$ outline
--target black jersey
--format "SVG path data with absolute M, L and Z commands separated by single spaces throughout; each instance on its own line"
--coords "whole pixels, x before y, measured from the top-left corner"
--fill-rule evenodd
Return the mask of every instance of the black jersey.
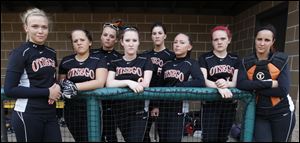
M 107 63 L 105 59 L 104 58 L 100 59 L 99 57 L 94 57 L 96 56 L 91 55 L 84 61 L 80 62 L 75 59 L 75 54 L 68 56 L 63 58 L 59 67 L 59 74 L 64 74 L 67 76 L 66 78 L 75 83 L 78 83 L 86 81 L 94 80 L 96 77 L 96 69 L 101 68 L 106 68 L 107 70 Z
M 108 62 L 112 62 L 110 61 L 114 60 L 118 59 L 122 57 L 122 54 L 121 54 L 115 50 L 114 49 L 111 51 L 107 51 L 102 49 L 104 48 L 100 48 L 98 49 L 91 49 L 91 53 L 93 54 L 97 54 L 96 55 L 100 57 L 98 58 L 105 58 Z
M 168 49 L 165 49 L 159 52 L 155 52 L 154 50 L 144 52 L 143 55 L 144 56 L 149 57 L 147 58 L 151 59 L 153 66 L 153 73 L 151 81 L 150 86 L 151 87 L 159 86 L 160 85 L 159 80 L 160 82 L 160 77 L 162 66 L 168 61 L 174 60 L 175 56 L 174 52 L 169 51 Z
M 44 45 L 38 45 L 34 43 L 30 42 L 26 42 L 19 47 L 13 50 L 9 58 L 4 88 L 5 93 L 7 96 L 11 96 L 17 99 L 14 110 L 22 112 L 38 113 L 47 114 L 51 113 L 55 113 L 55 104 L 48 105 L 49 92 L 49 88 L 55 83 L 56 79 L 56 65 L 57 67 L 56 51 L 55 50 Z
M 201 73 L 198 63 L 194 60 L 186 57 L 184 58 L 176 58 L 175 60 L 167 62 L 163 67 L 162 70 L 163 83 L 162 81 L 163 86 L 170 87 L 176 86 L 179 87 L 200 87 L 205 85 L 203 76 L 202 71 Z
M 151 70 L 152 72 L 153 66 L 151 60 L 145 57 L 140 56 L 136 56 L 138 57 L 131 61 L 126 61 L 122 58 L 115 60 L 111 61 L 111 66 L 109 66 L 109 71 L 114 71 L 115 73 L 115 79 L 118 80 L 130 80 L 138 82 L 139 79 L 144 77 L 144 71 L 149 70 Z M 144 111 L 148 111 L 149 101 L 149 100 L 144 101 L 140 100 L 136 101 L 128 101 L 130 102 L 124 101 L 119 102 L 119 105 L 134 105 L 138 107 L 144 106 Z
M 207 53 L 206 53 L 199 57 L 199 64 L 201 68 L 203 68 L 207 69 L 207 79 L 215 82 L 216 81 L 219 79 L 223 78 L 223 79 L 232 81 L 232 78 L 235 70 L 239 68 L 240 61 L 238 57 L 238 56 L 228 53 L 225 58 L 221 58 L 217 57 L 212 51 Z
M 150 60 L 151 59 L 145 58 L 147 57 L 138 56 L 138 57 L 131 61 L 126 61 L 122 58 L 115 60 L 111 61 L 111 66 L 109 67 L 109 71 L 114 71 L 115 73 L 115 79 L 118 80 L 132 80 L 137 82 L 139 79 L 144 77 L 144 71 L 153 69 L 153 66 Z
M 205 84 L 202 72 L 200 70 L 198 63 L 194 60 L 187 57 L 183 58 L 177 58 L 173 60 L 168 62 L 162 67 L 161 82 L 162 86 L 169 87 L 201 87 L 205 86 Z M 186 114 L 189 110 L 189 106 L 188 101 L 184 100 L 183 102 L 179 101 L 177 101 L 171 104 L 174 106 L 172 110 L 179 112 L 180 112 L 181 107 L 181 103 L 182 105 L 182 112 Z

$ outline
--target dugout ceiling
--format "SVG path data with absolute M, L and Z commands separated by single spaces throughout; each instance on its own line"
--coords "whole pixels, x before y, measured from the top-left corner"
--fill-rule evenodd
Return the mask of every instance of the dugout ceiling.
M 204 1 L 186 0 L 158 1 L 154 0 L 150 1 L 135 0 L 131 1 L 124 0 L 116 1 L 112 0 L 96 1 L 87 0 L 83 1 L 43 1 L 28 1 L 24 0 L 20 1 L 5 0 L 1 2 L 1 12 L 21 12 L 31 7 L 37 7 L 47 11 L 48 12 L 107 12 L 111 13 L 115 12 L 138 13 L 148 13 L 181 14 L 187 14 L 210 15 L 214 15 L 235 16 L 254 5 L 261 1 Z

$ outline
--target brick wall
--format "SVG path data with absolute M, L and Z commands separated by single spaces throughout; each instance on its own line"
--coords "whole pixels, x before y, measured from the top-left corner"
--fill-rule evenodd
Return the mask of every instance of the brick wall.
M 140 29 L 140 38 L 141 40 L 140 51 L 148 50 L 152 48 L 152 44 L 150 32 L 151 24 L 156 21 L 161 21 L 167 26 L 167 37 L 166 44 L 167 48 L 171 49 L 173 39 L 177 32 L 182 32 L 191 34 L 194 42 L 192 54 L 192 58 L 197 58 L 203 53 L 212 49 L 210 38 L 210 30 L 213 26 L 220 25 L 228 25 L 233 34 L 232 44 L 228 48 L 229 51 L 237 54 L 242 57 L 254 51 L 253 50 L 255 19 L 255 15 L 258 14 L 275 6 L 281 2 L 269 1 L 264 1 L 246 10 L 240 14 L 234 17 L 228 16 L 191 15 L 154 14 L 132 13 L 49 13 L 53 22 L 49 36 L 46 44 L 56 49 L 58 53 L 58 59 L 60 63 L 61 58 L 73 52 L 73 50 L 70 42 L 67 37 L 72 29 L 79 28 L 85 28 L 91 31 L 94 39 L 93 48 L 100 47 L 100 37 L 103 23 L 109 21 L 114 18 L 122 18 L 125 22 L 125 24 L 136 26 Z M 289 2 L 287 31 L 285 52 L 289 54 L 289 63 L 292 77 L 291 86 L 291 95 L 294 100 L 298 98 L 299 80 L 299 2 L 295 1 Z M 1 85 L 3 85 L 6 70 L 8 54 L 13 48 L 18 46 L 23 41 L 25 41 L 25 36 L 19 16 L 19 13 L 1 13 Z M 118 51 L 123 52 L 119 44 L 116 48 Z
M 270 1 L 264 1 L 246 10 L 237 16 L 233 17 L 233 36 L 232 51 L 238 53 L 239 56 L 243 57 L 249 53 L 253 53 L 254 47 L 254 37 L 255 19 L 256 15 L 261 13 L 281 3 L 282 2 Z M 285 51 L 289 56 L 289 62 L 291 74 L 291 81 L 290 94 L 294 102 L 299 98 L 299 58 L 299 1 L 289 1 L 288 12 L 288 17 L 286 33 L 285 47 Z
M 59 61 L 60 63 L 61 58 L 73 52 L 71 44 L 67 37 L 72 30 L 76 28 L 85 28 L 91 31 L 93 38 L 93 47 L 95 48 L 100 47 L 100 37 L 103 23 L 111 21 L 114 18 L 122 18 L 126 24 L 138 27 L 140 31 L 140 36 L 141 42 L 139 52 L 146 50 L 150 50 L 152 47 L 152 42 L 150 33 L 150 29 L 153 22 L 160 21 L 164 23 L 167 29 L 167 35 L 166 44 L 167 48 L 171 49 L 173 39 L 178 32 L 182 32 L 191 34 L 193 41 L 193 46 L 192 57 L 195 58 L 208 51 L 211 49 L 210 32 L 209 32 L 212 27 L 220 24 L 227 25 L 231 25 L 233 20 L 232 17 L 226 16 L 216 16 L 194 15 L 160 15 L 156 14 L 152 15 L 151 14 L 115 13 L 105 13 L 107 14 L 99 13 L 48 13 L 51 15 L 52 23 L 51 29 L 46 44 L 49 46 L 56 49 Z M 1 85 L 3 85 L 6 70 L 8 54 L 14 48 L 20 45 L 26 38 L 22 28 L 22 24 L 19 17 L 19 13 L 1 13 L 1 80 Z M 119 52 L 124 52 L 118 43 L 116 48 Z
M 286 35 L 285 51 L 289 56 L 289 62 L 291 73 L 291 84 L 290 93 L 293 99 L 298 99 L 299 101 L 299 1 L 294 1 L 289 3 L 288 14 L 288 19 Z

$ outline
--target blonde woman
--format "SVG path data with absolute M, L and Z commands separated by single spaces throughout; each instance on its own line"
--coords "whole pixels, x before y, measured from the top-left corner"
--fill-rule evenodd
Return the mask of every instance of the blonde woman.
M 52 103 L 61 97 L 61 90 L 59 85 L 55 83 L 56 79 L 56 70 L 57 62 L 55 50 L 45 45 L 46 40 L 49 32 L 49 20 L 45 12 L 37 8 L 33 8 L 26 11 L 21 17 L 24 27 L 24 29 L 27 34 L 27 41 L 17 48 L 12 51 L 9 59 L 4 87 L 4 91 L 6 95 L 17 99 L 12 116 L 12 126 L 15 131 L 17 140 L 19 142 L 62 142 L 60 130 L 56 116 L 56 105 Z
M 150 60 L 145 57 L 138 56 L 137 53 L 140 43 L 138 31 L 135 27 L 127 27 L 123 32 L 120 40 L 121 44 L 124 48 L 124 55 L 122 58 L 111 61 L 111 66 L 109 67 L 109 71 L 106 86 L 109 87 L 129 87 L 133 92 L 138 93 L 143 92 L 144 88 L 149 86 L 151 80 L 152 74 L 152 64 Z M 126 142 L 142 142 L 144 138 L 148 118 L 148 114 L 147 103 L 143 100 L 127 101 L 124 100 L 120 101 L 116 101 L 119 107 L 117 107 L 118 125 Z

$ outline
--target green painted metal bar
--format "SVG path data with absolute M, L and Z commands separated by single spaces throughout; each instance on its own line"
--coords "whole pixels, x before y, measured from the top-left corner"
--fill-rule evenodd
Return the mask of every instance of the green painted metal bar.
M 133 93 L 130 89 L 126 88 L 105 88 L 82 92 L 81 94 L 93 96 L 98 96 L 102 100 L 136 100 L 153 99 L 176 100 L 199 100 L 208 101 L 219 100 L 223 100 L 215 88 L 200 88 L 184 87 L 186 88 L 178 87 L 174 88 L 166 87 L 154 87 L 150 88 L 145 88 L 144 93 Z M 242 134 L 242 141 L 252 141 L 253 131 L 254 127 L 255 109 L 255 103 L 254 96 L 249 92 L 240 90 L 235 88 L 231 88 L 231 90 L 234 95 L 233 99 L 237 99 L 244 100 L 246 103 L 244 118 L 243 127 L 245 127 Z
M 87 108 L 88 121 L 89 141 L 101 141 L 101 131 L 100 110 L 101 106 L 98 100 L 143 100 L 147 99 L 174 100 L 199 100 L 206 101 L 223 100 L 227 99 L 222 99 L 217 90 L 213 88 L 208 88 L 178 87 L 152 87 L 150 88 L 145 88 L 144 93 L 133 93 L 130 89 L 126 88 L 104 88 L 88 91 L 79 92 L 80 96 L 79 97 L 80 99 L 85 98 L 87 102 L 88 107 Z M 246 103 L 246 109 L 244 115 L 244 121 L 243 125 L 244 129 L 242 135 L 242 141 L 252 141 L 253 131 L 254 127 L 255 109 L 255 103 L 254 96 L 249 92 L 240 90 L 235 88 L 231 88 L 232 93 L 234 94 L 233 98 L 241 100 Z M 1 89 L 1 100 L 11 99 L 4 95 L 3 89 Z
M 2 100 L 3 102 L 2 98 L 3 99 L 2 97 L 3 89 L 1 89 L 1 142 L 8 142 L 7 133 L 6 122 L 4 112 L 3 104 Z M 6 134 L 3 134 L 4 133 Z
M 145 88 L 144 92 L 142 93 L 135 93 L 130 90 L 131 89 L 125 88 L 103 88 L 90 91 L 89 91 L 80 92 L 81 94 L 100 97 L 99 98 L 99 99 L 104 100 L 115 100 L 113 99 L 120 100 L 132 100 L 153 99 L 178 100 L 203 100 L 208 101 L 219 100 L 223 100 L 216 89 L 214 88 L 207 88 L 177 87 L 152 87 L 150 88 Z M 240 90 L 235 88 L 230 89 L 234 95 L 233 99 L 240 99 L 250 97 L 251 95 L 249 92 Z
M 101 124 L 100 112 L 99 100 L 94 96 L 89 96 L 86 98 L 87 108 L 87 112 L 88 130 L 88 140 L 94 142 L 101 141 L 101 137 L 100 122 Z
M 241 138 L 242 136 L 242 141 L 247 142 L 252 142 L 253 138 L 254 127 L 255 115 L 255 97 L 253 94 L 251 98 L 250 96 L 250 100 L 251 101 L 247 102 L 245 113 L 243 124 L 244 128 L 243 126 L 243 132 Z

